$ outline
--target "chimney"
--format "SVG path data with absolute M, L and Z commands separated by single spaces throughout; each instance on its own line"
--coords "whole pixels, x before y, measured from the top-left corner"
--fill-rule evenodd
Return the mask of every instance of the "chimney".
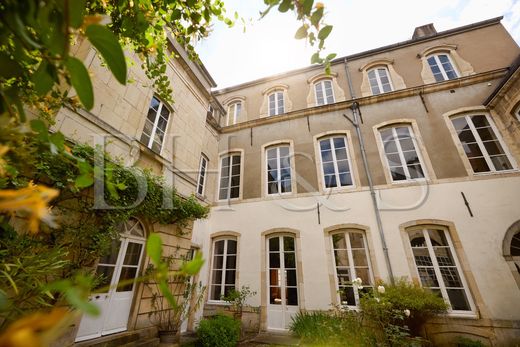
M 424 37 L 433 36 L 437 34 L 437 32 L 433 24 L 434 23 L 430 23 L 422 26 L 416 27 L 413 34 L 412 39 L 413 40 Z

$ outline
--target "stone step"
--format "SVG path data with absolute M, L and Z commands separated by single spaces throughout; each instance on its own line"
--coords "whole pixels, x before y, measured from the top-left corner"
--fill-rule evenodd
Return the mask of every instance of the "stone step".
M 142 339 L 125 344 L 120 346 L 121 347 L 159 347 L 160 345 L 160 341 L 158 337 L 151 337 L 153 338 Z
M 98 338 L 90 340 L 79 342 L 74 344 L 74 347 L 112 347 L 129 346 L 127 347 L 135 346 L 131 344 L 133 343 L 151 340 L 157 337 L 157 330 L 154 326 L 149 328 L 147 328 L 136 330 L 123 332 L 105 336 Z M 147 346 L 145 345 L 138 345 L 141 346 Z M 154 346 L 159 346 L 157 345 L 151 345 Z

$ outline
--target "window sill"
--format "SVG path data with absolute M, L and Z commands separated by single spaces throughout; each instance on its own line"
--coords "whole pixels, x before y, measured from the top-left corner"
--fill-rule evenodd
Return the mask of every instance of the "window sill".
M 516 168 L 514 169 L 498 171 L 483 172 L 477 173 L 473 172 L 472 175 L 477 177 L 486 176 L 500 175 L 504 174 L 516 173 L 520 172 L 520 170 Z

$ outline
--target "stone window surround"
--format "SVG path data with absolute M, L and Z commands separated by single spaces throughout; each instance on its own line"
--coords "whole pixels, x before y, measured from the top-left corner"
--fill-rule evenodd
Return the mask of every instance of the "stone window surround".
M 317 134 L 313 136 L 313 141 L 316 159 L 315 164 L 317 172 L 318 184 L 319 190 L 321 194 L 332 192 L 357 190 L 361 186 L 357 163 L 354 153 L 354 149 L 351 132 L 350 130 L 339 130 L 337 131 L 328 131 Z M 319 145 L 319 140 L 323 138 L 332 137 L 336 135 L 339 136 L 345 136 L 347 141 L 347 147 L 349 158 L 350 171 L 353 184 L 350 186 L 330 188 L 326 188 L 324 184 L 323 177 L 321 159 L 321 153 Z
M 416 56 L 421 60 L 422 64 L 421 76 L 423 80 L 424 84 L 437 83 L 429 65 L 427 59 L 430 55 L 440 53 L 444 53 L 448 55 L 452 63 L 454 68 L 460 77 L 469 76 L 475 74 L 474 69 L 471 64 L 462 58 L 457 52 L 458 46 L 453 44 L 438 44 L 440 45 L 431 46 L 424 49 Z
M 289 86 L 284 84 L 276 84 L 262 91 L 263 101 L 261 107 L 259 111 L 259 118 L 270 117 L 274 117 L 291 112 L 293 105 L 289 98 L 288 92 Z M 268 99 L 270 94 L 279 91 L 283 92 L 284 104 L 284 113 L 277 115 L 269 116 L 269 101 Z
M 266 330 L 267 328 L 267 312 L 268 296 L 269 294 L 267 288 L 268 284 L 267 263 L 267 239 L 273 236 L 285 236 L 283 235 L 294 237 L 295 241 L 297 278 L 298 288 L 298 306 L 300 310 L 305 310 L 305 301 L 303 275 L 301 238 L 300 231 L 292 228 L 274 228 L 261 232 L 261 260 L 260 283 L 261 317 L 260 321 L 261 329 Z
M 218 157 L 219 162 L 218 163 L 218 181 L 216 187 L 216 197 L 217 202 L 237 201 L 242 200 L 243 192 L 244 168 L 244 150 L 240 148 L 232 148 L 225 151 L 219 152 Z M 218 199 L 220 190 L 220 178 L 222 163 L 222 158 L 229 155 L 233 155 L 234 154 L 239 154 L 241 159 L 240 164 L 240 178 L 239 195 L 237 198 L 223 199 Z
M 243 122 L 247 121 L 247 111 L 245 106 L 246 97 L 242 96 L 232 96 L 224 101 L 222 104 L 225 106 L 226 110 L 226 118 L 224 127 L 225 126 L 230 126 Z M 241 107 L 240 116 L 236 123 L 232 124 L 229 124 L 229 107 L 234 104 L 239 102 L 242 104 Z
M 261 146 L 261 176 L 261 197 L 265 199 L 270 199 L 284 197 L 291 197 L 297 194 L 296 174 L 295 165 L 294 145 L 294 141 L 291 139 L 283 139 L 266 143 Z M 284 193 L 268 194 L 267 177 L 267 150 L 272 147 L 284 146 L 282 145 L 287 145 L 289 148 L 290 163 L 291 171 L 291 192 Z
M 490 313 L 485 305 L 482 297 L 479 291 L 461 241 L 454 223 L 445 220 L 429 219 L 422 219 L 407 222 L 400 224 L 399 228 L 409 269 L 410 276 L 413 282 L 420 284 L 420 279 L 418 275 L 412 250 L 410 243 L 409 233 L 411 229 L 429 227 L 442 229 L 449 234 L 453 248 L 464 283 L 468 293 L 468 300 L 473 311 L 466 313 L 458 311 L 453 313 L 447 312 L 450 317 L 472 318 L 476 319 L 490 317 Z
M 482 176 L 502 174 L 518 171 L 518 165 L 509 148 L 509 143 L 506 142 L 501 132 L 497 126 L 497 122 L 485 106 L 477 106 L 473 107 L 463 107 L 447 112 L 443 114 L 446 124 L 459 153 L 468 176 Z M 474 173 L 468 158 L 467 157 L 451 120 L 454 117 L 470 114 L 481 114 L 486 115 L 490 124 L 498 138 L 501 145 L 513 168 L 513 170 L 498 171 L 494 171 L 478 173 Z
M 399 185 L 413 183 L 421 184 L 427 182 L 435 180 L 436 176 L 423 140 L 418 127 L 417 123 L 415 119 L 396 119 L 380 123 L 373 126 L 373 130 L 382 165 L 387 184 L 391 186 L 394 185 Z M 417 146 L 416 151 L 418 153 L 421 163 L 423 171 L 425 177 L 421 179 L 411 180 L 393 181 L 384 150 L 384 145 L 380 135 L 380 130 L 387 127 L 399 126 L 400 125 L 409 126 L 413 132 L 414 141 Z
M 511 256 L 511 244 L 513 236 L 514 236 L 520 233 L 520 219 L 511 225 L 507 230 L 503 239 L 502 252 L 504 258 L 508 266 L 512 273 L 513 277 L 520 290 L 520 271 L 516 266 L 520 267 L 520 256 Z
M 361 95 L 364 97 L 373 95 L 370 85 L 368 75 L 368 71 L 378 67 L 383 67 L 387 69 L 389 75 L 390 83 L 392 86 L 392 91 L 394 91 L 407 88 L 403 78 L 398 74 L 394 68 L 394 60 L 386 58 L 378 58 L 373 60 L 372 60 L 360 67 L 358 71 L 362 72 L 363 76 L 361 87 Z M 381 93 L 376 95 L 384 94 L 384 92 Z
M 220 232 L 215 232 L 209 235 L 211 242 L 211 251 L 209 264 L 209 271 L 207 271 L 207 278 L 208 288 L 211 283 L 211 279 L 213 266 L 213 261 L 214 243 L 219 240 L 228 239 L 235 240 L 237 243 L 236 257 L 235 276 L 235 288 L 239 288 L 239 274 L 240 252 L 240 239 L 241 235 L 239 232 L 231 231 L 218 231 Z M 210 292 L 211 291 L 207 290 L 205 299 L 206 303 L 211 304 L 224 305 L 228 305 L 228 303 L 222 300 L 214 300 L 210 299 Z
M 335 264 L 332 253 L 333 251 L 331 240 L 331 235 L 338 231 L 346 229 L 360 232 L 364 234 L 367 247 L 366 249 L 373 279 L 375 284 L 381 278 L 378 270 L 376 257 L 375 256 L 374 247 L 372 239 L 373 235 L 369 227 L 364 225 L 353 223 L 344 223 L 342 224 L 333 225 L 323 229 L 324 235 L 325 254 L 327 259 L 327 264 L 330 292 L 330 302 L 335 305 L 339 305 L 340 303 L 339 296 L 337 292 L 337 287 L 335 273 Z
M 309 85 L 309 91 L 306 100 L 308 108 L 319 106 L 331 105 L 330 104 L 318 105 L 315 90 L 315 83 L 316 83 L 322 80 L 331 80 L 333 89 L 334 103 L 345 101 L 346 99 L 343 89 L 338 85 L 337 78 L 338 74 L 332 71 L 329 75 L 323 72 L 310 77 L 307 81 Z

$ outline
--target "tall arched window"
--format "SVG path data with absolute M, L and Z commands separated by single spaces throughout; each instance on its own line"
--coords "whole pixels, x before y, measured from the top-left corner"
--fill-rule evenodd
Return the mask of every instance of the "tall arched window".
M 211 279 L 209 291 L 209 299 L 212 300 L 219 301 L 232 290 L 235 289 L 237 262 L 237 242 L 236 238 L 227 236 L 214 239 L 213 244 L 213 256 L 211 266 Z
M 321 105 L 330 104 L 335 102 L 333 88 L 331 79 L 325 79 L 319 81 L 314 84 L 316 100 L 316 105 Z
M 388 68 L 379 66 L 381 67 L 374 68 L 368 71 L 368 77 L 372 93 L 374 95 L 392 91 L 393 87 L 389 75 Z
M 361 278 L 363 290 L 369 290 L 373 285 L 373 277 L 365 234 L 361 230 L 351 229 L 341 229 L 331 233 L 331 239 L 333 252 L 336 287 L 340 299 L 340 303 L 345 306 L 359 306 L 360 293 L 361 289 L 353 285 L 352 281 L 357 278 Z
M 509 266 L 515 280 L 520 289 L 520 220 L 511 225 L 505 235 L 503 245 L 503 254 L 505 259 Z

